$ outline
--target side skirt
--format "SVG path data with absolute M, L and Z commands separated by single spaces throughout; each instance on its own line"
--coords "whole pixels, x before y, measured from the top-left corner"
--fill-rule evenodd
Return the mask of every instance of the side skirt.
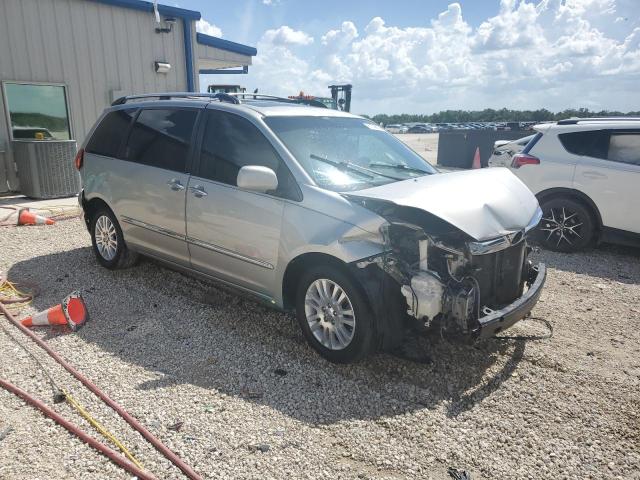
M 640 234 L 618 229 L 603 226 L 600 237 L 600 243 L 604 242 L 635 247 L 640 247 Z
M 278 305 L 272 297 L 235 284 L 233 283 L 183 265 L 171 261 L 156 255 L 148 250 L 136 246 L 131 249 L 160 263 L 170 269 L 204 281 L 209 281 L 231 290 L 231 293 L 247 298 L 279 311 L 283 311 L 282 307 Z

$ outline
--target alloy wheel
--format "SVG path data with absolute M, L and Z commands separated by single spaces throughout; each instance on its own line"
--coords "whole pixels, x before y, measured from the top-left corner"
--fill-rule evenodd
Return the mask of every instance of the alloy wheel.
M 305 315 L 311 331 L 315 338 L 325 347 L 331 350 L 341 350 L 347 347 L 353 339 L 356 326 L 356 320 L 352 303 L 343 288 L 332 280 L 326 279 L 317 279 L 309 285 L 305 297 Z
M 547 244 L 554 244 L 557 248 L 563 244 L 571 246 L 577 241 L 583 238 L 582 233 L 583 222 L 577 212 L 565 207 L 551 208 L 544 214 L 540 224 L 539 230 L 543 232 L 544 240 Z
M 94 233 L 96 246 L 100 254 L 105 260 L 110 261 L 116 256 L 117 250 L 117 234 L 116 229 L 111 219 L 105 215 L 101 215 L 97 220 L 95 224 L 95 229 Z

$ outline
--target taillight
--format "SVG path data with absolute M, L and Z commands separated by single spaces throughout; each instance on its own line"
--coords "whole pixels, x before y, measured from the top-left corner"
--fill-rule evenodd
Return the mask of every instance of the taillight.
M 511 166 L 513 168 L 519 168 L 524 165 L 536 165 L 540 164 L 540 159 L 537 157 L 528 154 L 520 153 L 513 156 Z
M 77 170 L 81 169 L 83 165 L 84 153 L 84 149 L 80 148 L 82 149 L 79 149 L 75 157 L 75 166 Z

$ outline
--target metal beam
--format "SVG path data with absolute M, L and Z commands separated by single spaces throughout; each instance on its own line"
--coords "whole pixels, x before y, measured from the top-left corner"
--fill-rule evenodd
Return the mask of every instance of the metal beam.
M 200 33 L 197 33 L 196 38 L 197 43 L 243 55 L 252 56 L 256 56 L 258 52 L 256 48 L 230 41 Z
M 201 74 L 248 74 L 248 66 L 243 66 L 242 69 L 200 69 L 199 72 Z

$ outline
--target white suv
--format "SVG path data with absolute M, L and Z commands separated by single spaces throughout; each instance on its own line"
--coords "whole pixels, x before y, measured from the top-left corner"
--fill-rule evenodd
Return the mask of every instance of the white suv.
M 510 168 L 532 191 L 537 196 L 543 211 L 543 218 L 538 227 L 538 237 L 543 246 L 554 250 L 567 252 L 581 249 L 593 242 L 603 241 L 638 246 L 640 240 L 640 118 L 621 117 L 611 118 L 570 119 L 548 124 L 541 124 L 534 127 L 537 133 L 521 153 L 514 155 Z

